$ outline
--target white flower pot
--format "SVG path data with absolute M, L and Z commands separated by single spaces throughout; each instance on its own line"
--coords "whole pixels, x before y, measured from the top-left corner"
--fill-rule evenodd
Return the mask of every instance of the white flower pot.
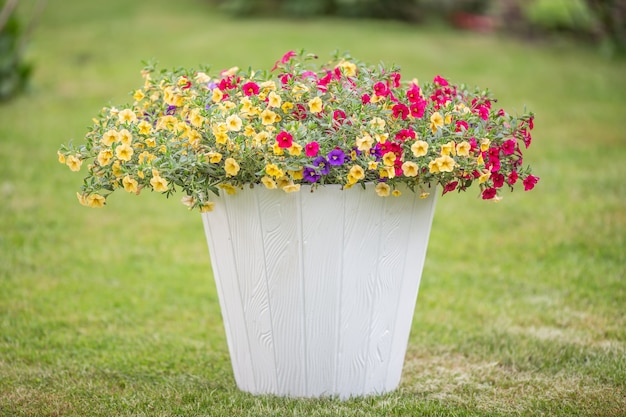
M 337 186 L 321 186 L 313 192 L 305 187 L 299 192 L 289 193 L 258 186 L 231 195 L 223 195 L 216 199 L 215 211 L 202 214 L 236 383 L 241 390 L 252 393 L 299 397 L 338 396 L 342 398 L 382 393 L 394 390 L 399 384 L 433 217 L 436 197 L 435 190 L 425 199 L 407 189 L 400 197 L 378 197 L 370 185 L 366 191 L 359 186 L 343 191 Z

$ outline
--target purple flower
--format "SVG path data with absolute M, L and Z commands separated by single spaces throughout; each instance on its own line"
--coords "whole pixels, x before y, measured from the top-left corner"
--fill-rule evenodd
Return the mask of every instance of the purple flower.
M 322 156 L 318 156 L 313 162 L 313 165 L 319 168 L 319 173 L 322 175 L 327 175 L 330 171 L 330 166 L 329 161 L 325 160 L 327 159 Z
M 328 153 L 328 163 L 335 166 L 342 165 L 345 161 L 345 156 L 344 152 L 340 149 L 337 148 Z
M 168 115 L 172 115 L 176 113 L 176 106 L 169 105 L 167 110 L 166 113 Z
M 317 182 L 320 178 L 320 174 L 318 174 L 314 168 L 306 167 L 303 170 L 303 179 L 311 183 L 313 183 Z

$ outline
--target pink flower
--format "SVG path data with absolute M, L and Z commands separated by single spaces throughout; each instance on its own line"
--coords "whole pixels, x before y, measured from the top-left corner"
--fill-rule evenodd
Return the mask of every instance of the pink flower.
M 371 97 L 367 94 L 363 94 L 361 98 L 361 99 L 363 105 L 370 103 Z
M 414 103 L 418 102 L 419 99 L 421 99 L 420 89 L 418 85 L 414 84 L 412 84 L 410 89 L 408 90 L 407 91 L 406 95 L 409 102 Z
M 335 121 L 342 122 L 344 119 L 345 121 L 346 116 L 345 112 L 339 109 L 333 112 L 333 118 Z
M 281 82 L 283 85 L 288 84 L 291 79 L 293 78 L 293 74 L 289 73 L 285 73 L 287 74 L 283 74 L 280 78 Z
M 418 97 L 418 100 L 410 104 L 410 115 L 416 118 L 422 118 L 424 115 L 427 104 L 427 101 L 421 97 Z
M 397 140 L 404 141 L 408 139 L 414 139 L 416 138 L 416 134 L 413 130 L 409 128 L 410 129 L 403 129 L 398 132 L 395 137 Z
M 389 93 L 388 87 L 383 83 L 382 82 L 378 82 L 374 85 L 373 90 L 374 88 L 374 93 L 379 96 L 387 96 Z
M 400 83 L 401 75 L 400 73 L 392 73 L 390 76 L 392 82 L 392 86 L 393 88 L 397 88 L 400 87 Z
M 518 174 L 517 171 L 512 171 L 509 175 L 507 179 L 507 183 L 510 185 L 514 185 L 516 182 L 518 178 Z
M 293 138 L 291 134 L 287 132 L 283 131 L 282 131 L 277 135 L 276 140 L 280 148 L 289 148 L 292 146 L 293 142 Z
M 281 64 L 285 64 L 289 62 L 289 61 L 292 57 L 296 56 L 296 53 L 294 51 L 290 51 L 283 55 L 283 56 L 278 62 L 277 60 L 271 71 L 273 71 L 278 68 L 279 63 Z
M 450 85 L 446 82 L 448 81 L 443 78 L 440 76 L 438 75 L 434 77 L 434 83 L 443 87 Z
M 500 173 L 493 173 L 491 177 L 492 180 L 495 188 L 501 188 L 504 184 L 504 175 Z
M 527 177 L 523 179 L 523 183 L 525 191 L 527 191 L 532 190 L 540 178 L 532 175 L 528 175 Z
M 456 121 L 456 132 L 462 132 L 460 131 L 465 130 L 467 131 L 469 127 L 467 122 L 463 120 L 459 120 L 461 121 Z
M 259 92 L 259 87 L 256 83 L 252 82 L 246 82 L 242 87 L 243 92 L 246 96 L 257 95 Z
M 407 106 L 401 103 L 397 103 L 399 104 L 394 105 L 392 109 L 394 119 L 395 118 L 399 118 L 400 116 L 402 120 L 404 120 L 408 117 L 409 113 L 409 110 Z
M 454 181 L 445 185 L 442 195 L 444 195 L 449 192 L 455 190 L 458 184 L 458 181 Z
M 517 143 L 514 139 L 510 139 L 505 141 L 502 145 L 502 150 L 505 155 L 511 155 L 515 153 Z
M 317 142 L 313 141 L 305 145 L 305 152 L 306 156 L 310 157 L 314 157 L 318 155 L 319 149 L 319 145 Z

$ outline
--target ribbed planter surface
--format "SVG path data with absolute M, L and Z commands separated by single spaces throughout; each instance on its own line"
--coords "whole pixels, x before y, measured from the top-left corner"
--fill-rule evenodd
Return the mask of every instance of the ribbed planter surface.
M 370 185 L 366 191 L 359 186 L 343 191 L 337 186 L 321 186 L 312 193 L 304 187 L 300 192 L 289 193 L 258 186 L 231 195 L 222 195 L 217 199 L 214 211 L 202 214 L 236 382 L 241 390 L 252 393 L 300 397 L 338 396 L 343 398 L 388 392 L 395 389 L 399 384 L 435 206 L 435 189 L 426 200 L 406 189 L 400 197 L 378 197 Z

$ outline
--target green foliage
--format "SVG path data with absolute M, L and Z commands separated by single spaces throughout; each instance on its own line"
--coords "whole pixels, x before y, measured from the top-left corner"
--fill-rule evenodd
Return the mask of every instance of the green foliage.
M 530 23 L 546 30 L 564 30 L 582 33 L 588 33 L 593 29 L 594 21 L 593 16 L 587 7 L 584 0 L 535 0 L 528 3 L 525 9 L 526 16 Z
M 5 25 L 0 28 L 0 101 L 8 100 L 23 90 L 26 86 L 32 70 L 31 65 L 24 62 L 23 56 L 22 29 L 20 22 L 15 14 L 11 14 L 8 18 Z

